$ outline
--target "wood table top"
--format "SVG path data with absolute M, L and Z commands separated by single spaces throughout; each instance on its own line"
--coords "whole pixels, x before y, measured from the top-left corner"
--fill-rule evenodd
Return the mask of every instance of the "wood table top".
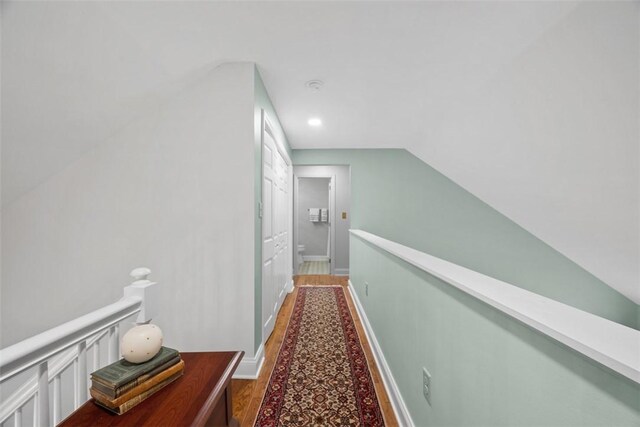
M 245 352 L 195 352 L 180 354 L 185 363 L 184 375 L 173 383 L 162 389 L 123 415 L 116 415 L 100 407 L 91 399 L 84 404 L 58 425 L 63 427 L 92 426 L 204 426 L 220 398 L 229 384 L 232 376 Z

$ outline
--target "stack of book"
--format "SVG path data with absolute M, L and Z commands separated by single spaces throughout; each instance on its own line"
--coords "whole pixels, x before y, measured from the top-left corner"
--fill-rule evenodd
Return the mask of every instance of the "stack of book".
M 178 350 L 162 347 L 159 353 L 150 360 L 140 364 L 133 364 L 122 359 L 112 364 L 98 370 L 91 374 L 92 385 L 89 392 L 97 404 L 117 414 L 123 414 L 183 375 L 184 363 L 181 359 Z

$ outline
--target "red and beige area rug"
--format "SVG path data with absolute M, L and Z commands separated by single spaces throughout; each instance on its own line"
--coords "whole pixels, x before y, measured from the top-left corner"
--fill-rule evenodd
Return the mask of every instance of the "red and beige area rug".
M 256 420 L 255 427 L 306 426 L 338 427 L 347 426 L 384 426 L 383 418 L 363 349 L 342 287 L 338 286 L 300 287 L 287 330 Z

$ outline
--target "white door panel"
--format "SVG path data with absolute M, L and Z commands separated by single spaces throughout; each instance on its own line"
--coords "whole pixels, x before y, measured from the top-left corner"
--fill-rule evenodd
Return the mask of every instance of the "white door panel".
M 263 269 L 262 273 L 263 325 L 263 343 L 267 339 L 273 330 L 276 318 L 285 296 L 285 291 L 290 272 L 288 272 L 289 244 L 288 229 L 290 225 L 288 180 L 289 167 L 277 149 L 275 139 L 265 130 L 263 144 L 263 216 L 262 220 L 263 236 Z

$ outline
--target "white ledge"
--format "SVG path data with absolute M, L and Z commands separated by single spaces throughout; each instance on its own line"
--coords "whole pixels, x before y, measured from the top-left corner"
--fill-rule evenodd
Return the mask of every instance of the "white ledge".
M 361 230 L 349 230 L 352 234 L 374 245 L 467 293 L 561 343 L 639 384 L 640 384 L 640 331 L 592 314 L 463 267 Z

